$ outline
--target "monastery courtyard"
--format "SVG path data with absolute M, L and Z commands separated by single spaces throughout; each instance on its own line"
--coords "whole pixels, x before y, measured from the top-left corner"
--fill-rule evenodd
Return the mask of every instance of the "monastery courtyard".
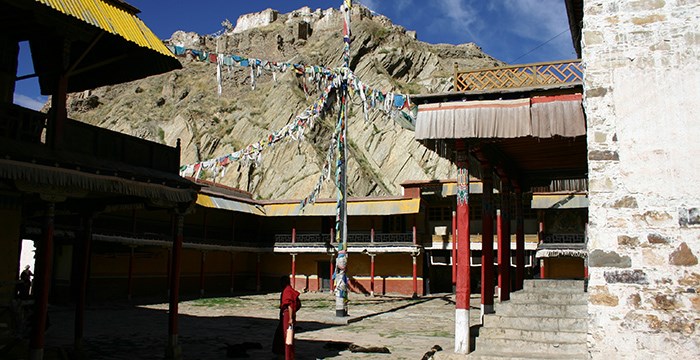
M 373 297 L 358 295 L 351 296 L 350 316 L 341 320 L 334 313 L 334 299 L 329 293 L 306 293 L 301 296 L 303 305 L 298 314 L 297 359 L 419 359 L 434 345 L 440 345 L 444 350 L 436 355 L 436 359 L 465 358 L 454 355 L 454 295 L 447 294 L 432 295 L 413 300 L 407 297 L 379 296 Z M 275 307 L 279 294 L 266 294 L 189 300 L 180 302 L 180 339 L 184 359 L 227 359 L 236 356 L 227 357 L 227 344 L 259 343 L 263 348 L 247 350 L 247 357 L 255 359 L 274 359 L 271 349 L 272 337 L 277 325 L 278 312 Z M 167 333 L 167 303 L 131 305 L 124 302 L 88 306 L 86 310 L 85 347 L 89 359 L 163 359 Z M 52 306 L 49 311 L 51 325 L 47 335 L 47 359 L 66 359 L 72 346 L 73 307 Z M 353 353 L 347 349 L 347 342 L 364 347 L 387 347 L 392 354 L 370 353 Z M 472 325 L 477 323 L 479 316 L 479 299 L 477 294 L 472 296 Z

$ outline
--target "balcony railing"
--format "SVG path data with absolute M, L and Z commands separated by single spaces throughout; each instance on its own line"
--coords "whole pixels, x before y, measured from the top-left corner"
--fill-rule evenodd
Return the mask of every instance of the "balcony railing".
M 580 59 L 564 61 L 535 63 L 500 67 L 461 72 L 455 67 L 454 82 L 454 91 L 494 90 L 512 88 L 521 88 L 572 83 L 582 81 L 583 72 Z
M 374 239 L 374 243 L 386 244 L 391 243 L 413 243 L 412 233 L 375 233 Z M 310 244 L 315 243 L 317 244 L 330 242 L 331 238 L 330 233 L 297 233 L 296 236 L 295 243 Z M 352 232 L 348 234 L 347 242 L 352 243 L 372 243 L 371 234 L 369 233 L 354 233 Z M 292 243 L 292 234 L 275 234 L 275 243 Z
M 63 129 L 63 139 L 61 147 L 56 150 L 50 148 L 46 142 L 47 124 L 47 114 L 28 109 L 12 104 L 2 103 L 0 107 L 0 146 L 0 156 L 8 156 L 12 159 L 26 161 L 46 162 L 52 164 L 60 164 L 64 161 L 90 168 L 113 167 L 123 164 L 175 174 L 179 173 L 179 147 L 172 147 L 69 119 L 65 121 Z M 61 154 L 61 159 L 57 158 L 57 153 Z
M 564 234 L 558 233 L 560 234 L 543 234 L 543 244 L 584 244 L 586 239 L 584 234 L 576 233 L 568 233 Z

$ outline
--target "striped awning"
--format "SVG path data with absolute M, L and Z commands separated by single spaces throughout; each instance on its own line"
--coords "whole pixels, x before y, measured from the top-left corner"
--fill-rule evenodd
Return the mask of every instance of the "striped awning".
M 348 201 L 347 207 L 349 216 L 360 216 L 414 214 L 420 212 L 420 199 L 408 198 L 402 198 L 400 199 L 385 199 L 354 201 Z M 266 216 L 336 216 L 336 202 L 317 202 L 314 204 L 309 204 L 302 209 L 299 203 L 265 204 L 265 212 Z
M 485 100 L 439 103 L 419 105 L 415 136 L 416 140 L 437 139 L 500 138 L 534 137 L 539 138 L 549 138 L 553 136 L 574 137 L 586 134 L 586 126 L 581 101 L 581 94 L 567 94 L 569 95 L 547 96 L 508 100 Z

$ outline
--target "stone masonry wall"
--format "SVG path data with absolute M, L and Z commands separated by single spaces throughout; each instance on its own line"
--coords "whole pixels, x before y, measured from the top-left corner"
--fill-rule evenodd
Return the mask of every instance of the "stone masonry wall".
M 696 358 L 700 352 L 700 210 L 700 70 L 700 2 L 693 0 L 585 0 L 582 42 L 584 67 L 584 103 L 588 124 L 589 194 L 589 350 L 592 359 Z

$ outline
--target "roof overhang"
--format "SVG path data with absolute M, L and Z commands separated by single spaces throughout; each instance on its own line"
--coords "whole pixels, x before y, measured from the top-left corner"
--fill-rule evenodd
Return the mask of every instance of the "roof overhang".
M 437 148 L 440 155 L 454 161 L 456 140 L 464 140 L 470 147 L 472 156 L 481 160 L 487 159 L 499 172 L 520 183 L 523 188 L 538 186 L 548 186 L 554 181 L 587 178 L 587 158 L 586 123 L 581 102 L 581 92 L 567 93 L 562 94 L 530 94 L 526 97 L 497 100 L 476 100 L 433 103 L 419 105 L 415 138 L 429 148 Z M 478 176 L 479 169 L 470 164 L 470 172 Z
M 0 30 L 9 33 L 19 41 L 29 40 L 36 74 L 39 78 L 42 95 L 54 94 L 59 77 L 68 75 L 67 92 L 75 92 L 130 81 L 181 68 L 181 64 L 154 33 L 136 16 L 137 10 L 122 1 L 108 0 L 0 0 L 0 12 L 7 21 L 0 22 Z

